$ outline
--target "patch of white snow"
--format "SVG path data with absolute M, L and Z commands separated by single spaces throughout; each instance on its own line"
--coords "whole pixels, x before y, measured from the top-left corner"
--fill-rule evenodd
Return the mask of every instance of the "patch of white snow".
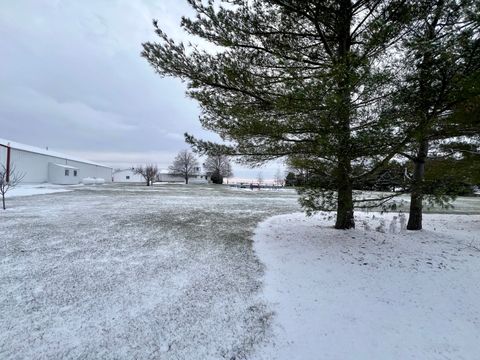
M 7 198 L 11 197 L 26 196 L 38 195 L 54 193 L 73 191 L 72 187 L 58 186 L 50 184 L 21 184 L 11 189 L 5 194 Z
M 307 218 L 302 214 L 280 215 L 263 222 L 256 230 L 254 246 L 257 254 L 266 267 L 264 295 L 276 313 L 274 321 L 275 338 L 256 353 L 255 359 L 356 359 L 478 359 L 480 352 L 480 243 L 480 215 L 424 215 L 425 230 L 415 232 L 398 229 L 392 214 L 376 214 L 356 213 L 356 223 L 368 225 L 354 230 L 343 231 L 333 229 L 325 214 Z M 385 233 L 385 222 L 394 220 L 395 232 Z M 371 230 L 380 227 L 382 232 Z

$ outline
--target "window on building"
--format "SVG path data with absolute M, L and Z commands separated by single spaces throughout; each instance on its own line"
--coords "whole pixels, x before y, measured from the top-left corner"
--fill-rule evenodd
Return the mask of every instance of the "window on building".
M 67 169 L 65 169 L 65 176 L 69 176 L 69 170 Z
M 131 177 L 127 175 L 126 178 L 126 180 L 129 180 L 130 178 Z
M 73 176 L 76 177 L 78 173 L 77 174 L 77 170 L 74 170 L 73 172 Z

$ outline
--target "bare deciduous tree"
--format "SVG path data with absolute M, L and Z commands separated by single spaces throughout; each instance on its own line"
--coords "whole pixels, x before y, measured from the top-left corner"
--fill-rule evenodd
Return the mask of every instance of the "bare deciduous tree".
M 187 150 L 181 150 L 177 155 L 174 160 L 173 164 L 169 168 L 171 174 L 180 175 L 185 179 L 185 183 L 188 184 L 189 178 L 199 170 L 199 165 L 197 160 L 193 153 L 192 153 Z
M 142 166 L 138 166 L 134 169 L 134 173 L 137 174 L 141 175 L 145 180 L 146 181 L 146 185 L 149 186 L 151 185 L 158 175 L 158 169 L 156 165 L 149 164 L 144 167 Z
M 7 192 L 11 189 L 15 187 L 21 182 L 25 175 L 26 174 L 18 172 L 13 163 L 10 168 L 8 172 L 7 169 L 2 163 L 0 170 L 0 192 L 2 199 L 3 210 L 6 210 L 5 197 Z
M 206 172 L 210 174 L 212 182 L 222 184 L 224 177 L 229 177 L 233 176 L 233 174 L 229 158 L 224 155 L 214 155 L 208 157 L 203 165 Z
M 260 170 L 260 172 L 258 172 L 257 177 L 257 181 L 259 186 L 261 186 L 262 185 L 264 180 L 263 178 L 263 174 Z
M 283 184 L 284 180 L 280 169 L 278 167 L 277 169 L 274 178 L 274 182 L 275 186 L 283 186 Z

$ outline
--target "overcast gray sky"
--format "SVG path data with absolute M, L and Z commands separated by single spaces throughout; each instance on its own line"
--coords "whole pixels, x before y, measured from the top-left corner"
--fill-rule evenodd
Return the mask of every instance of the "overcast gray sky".
M 182 137 L 185 131 L 207 139 L 218 139 L 216 135 L 202 130 L 198 120 L 199 108 L 194 101 L 186 98 L 184 85 L 176 79 L 160 78 L 140 55 L 142 41 L 155 40 L 151 19 L 156 18 L 168 34 L 178 39 L 186 37 L 179 28 L 180 16 L 191 14 L 191 10 L 185 0 L 0 0 L 0 137 L 23 143 L 65 152 L 118 167 L 141 163 L 153 162 L 164 168 L 168 166 L 177 152 L 187 147 Z M 264 178 L 272 177 L 278 165 L 274 164 L 262 169 L 248 170 L 235 165 L 236 177 L 254 177 L 262 170 Z

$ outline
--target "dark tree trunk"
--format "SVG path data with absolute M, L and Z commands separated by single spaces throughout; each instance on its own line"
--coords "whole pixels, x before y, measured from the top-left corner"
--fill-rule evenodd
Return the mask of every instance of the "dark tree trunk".
M 3 210 L 6 210 L 5 199 L 5 195 L 2 195 L 2 198 Z
M 189 178 L 188 176 L 185 176 L 185 183 L 188 184 Z
M 414 165 L 414 172 L 411 187 L 411 199 L 409 217 L 407 227 L 408 230 L 422 230 L 422 222 L 424 187 L 425 163 L 427 158 L 429 149 L 428 136 L 430 129 L 430 122 L 433 115 L 430 110 L 436 105 L 431 100 L 432 93 L 430 71 L 433 61 L 433 50 L 426 44 L 427 48 L 423 55 L 422 61 L 420 65 L 419 90 L 419 101 L 420 125 L 418 129 L 418 145 L 417 154 L 413 161 Z M 433 22 L 429 25 L 425 35 L 426 39 L 425 43 L 428 44 L 436 38 L 435 29 L 439 19 L 439 13 L 442 9 L 444 4 L 440 1 L 437 6 Z
M 337 211 L 337 216 L 335 226 L 336 229 L 346 229 L 355 228 L 352 189 L 351 185 L 349 181 L 344 181 L 338 190 Z
M 422 140 L 419 145 L 418 154 L 414 161 L 414 171 L 412 183 L 410 207 L 409 217 L 407 227 L 408 230 L 422 230 L 423 197 L 424 195 L 424 187 L 425 163 L 428 153 L 428 140 Z
M 146 184 L 148 186 L 150 186 L 150 179 L 147 179 Z
M 337 162 L 338 160 L 337 177 L 338 191 L 336 229 L 349 229 L 355 227 L 351 175 L 351 131 L 350 127 L 351 115 L 350 62 L 351 30 L 352 13 L 351 12 L 351 2 L 348 0 L 341 0 L 339 5 L 340 7 L 337 29 L 339 44 L 337 51 L 337 70 L 338 88 L 337 93 L 340 100 L 337 111 L 338 127 L 338 149 Z
M 423 195 L 420 193 L 416 193 L 412 192 L 411 197 L 410 209 L 408 222 L 407 227 L 408 230 L 422 230 L 422 224 L 423 202 Z

